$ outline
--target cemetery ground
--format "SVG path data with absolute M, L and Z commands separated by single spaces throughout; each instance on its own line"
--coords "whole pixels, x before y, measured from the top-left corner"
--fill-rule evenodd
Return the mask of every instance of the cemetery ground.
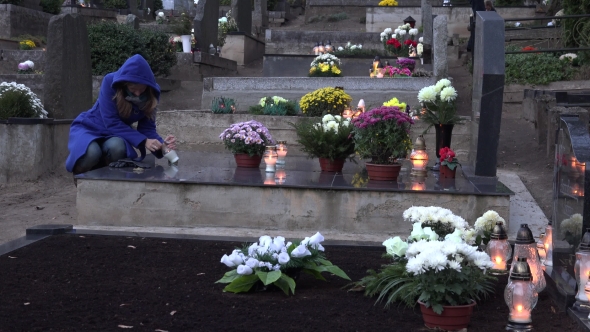
M 244 243 L 238 242 L 223 242 L 177 239 L 63 234 L 40 241 L 0 257 L 0 269 L 9 273 L 0 273 L 0 287 L 3 299 L 0 303 L 0 331 L 161 331 L 299 331 L 311 329 L 319 331 L 376 331 L 387 329 L 394 331 L 430 331 L 423 324 L 419 307 L 408 308 L 394 304 L 388 308 L 363 295 L 362 291 L 348 291 L 342 288 L 350 282 L 325 273 L 326 282 L 303 273 L 298 277 L 294 296 L 287 296 L 278 289 L 239 294 L 221 292 L 225 285 L 216 283 L 228 269 L 219 259 Z M 325 245 L 326 257 L 356 281 L 365 276 L 368 269 L 376 269 L 388 261 L 382 257 L 384 249 L 373 247 L 354 247 Z M 507 322 L 508 312 L 503 296 L 507 279 L 505 275 L 499 277 L 495 285 L 495 292 L 486 299 L 480 300 L 474 310 L 469 330 L 485 332 L 503 331 Z M 542 292 L 532 316 L 535 331 L 582 331 L 566 314 L 557 310 L 546 292 Z

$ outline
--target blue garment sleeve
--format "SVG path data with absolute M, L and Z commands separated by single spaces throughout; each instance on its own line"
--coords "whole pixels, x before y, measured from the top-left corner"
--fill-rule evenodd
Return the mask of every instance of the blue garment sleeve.
M 154 110 L 153 119 L 146 117 L 141 118 L 138 122 L 137 131 L 141 133 L 150 139 L 156 139 L 162 143 L 164 143 L 164 141 L 161 137 L 156 130 L 156 124 L 155 120 L 156 116 L 156 110 Z M 159 158 L 163 157 L 161 150 L 156 151 L 151 153 L 156 157 Z
M 111 86 L 112 82 L 112 75 L 107 75 L 103 80 L 99 95 L 99 107 L 101 116 L 105 127 L 113 136 L 117 136 L 123 138 L 136 148 L 140 146 L 147 138 L 144 134 L 134 129 L 123 121 L 120 116 L 115 101 L 113 98 L 116 92 Z M 155 130 L 155 122 L 154 124 L 154 132 Z

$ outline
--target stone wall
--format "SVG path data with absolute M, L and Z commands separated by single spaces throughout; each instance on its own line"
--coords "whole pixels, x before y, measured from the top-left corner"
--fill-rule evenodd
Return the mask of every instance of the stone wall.
M 53 15 L 39 11 L 23 7 L 7 4 L 0 4 L 0 37 L 5 38 L 10 38 L 17 37 L 24 34 L 28 34 L 36 36 L 47 36 L 47 30 L 49 21 Z
M 265 52 L 265 43 L 262 41 L 244 33 L 239 32 L 237 33 L 231 33 L 226 36 L 226 42 L 223 47 L 221 52 L 221 56 L 230 60 L 236 61 L 237 65 L 243 66 L 262 58 Z
M 117 10 L 111 9 L 94 8 L 82 7 L 62 7 L 61 14 L 71 13 L 72 14 L 78 14 L 82 16 L 87 24 L 97 23 L 105 20 L 110 21 L 117 21 Z
M 312 54 L 312 50 L 316 43 L 321 41 L 326 42 L 328 39 L 334 47 L 343 46 L 350 42 L 353 44 L 362 44 L 364 49 L 373 49 L 382 50 L 383 46 L 380 40 L 379 33 L 355 32 L 347 32 L 331 31 L 327 34 L 326 31 L 306 31 L 274 30 L 267 29 L 265 36 L 266 49 L 264 54 Z
M 44 71 L 45 63 L 45 52 L 40 50 L 11 50 L 3 49 L 2 58 L 0 61 L 0 75 L 7 74 L 13 74 L 17 72 L 18 68 L 18 64 L 27 60 L 33 61 L 35 65 L 34 70 L 37 71 Z
M 0 122 L 0 165 L 0 183 L 14 183 L 35 180 L 43 174 L 61 167 L 65 167 L 65 161 L 68 155 L 67 145 L 71 121 L 62 120 L 57 121 L 42 119 L 29 119 L 31 124 L 16 124 Z
M 328 16 L 337 13 L 345 12 L 352 18 L 354 18 L 354 22 L 360 22 L 355 18 L 364 17 L 365 9 L 369 7 L 384 8 L 394 8 L 398 9 L 409 6 L 410 7 L 421 7 L 421 0 L 398 0 L 398 6 L 394 7 L 378 7 L 379 0 L 306 0 L 305 17 L 307 22 L 311 18 L 319 16 Z M 442 0 L 432 0 L 432 5 L 438 5 L 442 4 Z

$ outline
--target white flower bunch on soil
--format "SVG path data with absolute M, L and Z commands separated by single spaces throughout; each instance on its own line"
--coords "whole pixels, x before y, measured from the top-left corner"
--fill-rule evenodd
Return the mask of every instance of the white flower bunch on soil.
M 420 223 L 423 225 L 433 225 L 437 223 L 448 225 L 452 229 L 451 233 L 455 229 L 465 230 L 469 227 L 468 223 L 461 217 L 453 214 L 451 210 L 445 208 L 433 206 L 428 207 L 422 206 L 413 206 L 404 211 L 403 216 L 404 220 L 414 223 Z
M 567 59 L 570 63 L 571 62 L 578 57 L 577 56 L 577 55 L 573 53 L 567 53 L 562 55 L 558 58 L 561 60 Z
M 15 82 L 2 82 L 0 85 L 0 99 L 4 93 L 11 91 L 19 91 L 25 93 L 29 97 L 29 101 L 32 107 L 35 112 L 35 116 L 41 118 L 47 118 L 48 112 L 44 110 L 43 105 L 40 100 L 35 93 L 31 91 L 28 87 L 22 84 L 18 84 Z
M 427 273 L 435 273 L 447 269 L 452 269 L 460 272 L 463 267 L 467 265 L 475 266 L 481 270 L 485 271 L 493 267 L 493 263 L 487 253 L 479 251 L 475 247 L 465 243 L 457 243 L 449 240 L 443 241 L 431 241 L 421 240 L 410 244 L 406 252 L 406 257 L 408 260 L 406 267 L 406 271 L 415 275 Z
M 285 292 L 285 294 L 294 293 L 295 287 L 295 281 L 289 274 L 293 272 L 305 271 L 322 280 L 321 272 L 328 272 L 345 279 L 350 280 L 342 270 L 328 261 L 324 255 L 325 248 L 320 244 L 325 240 L 323 236 L 318 232 L 312 236 L 296 242 L 287 242 L 284 237 L 278 236 L 273 238 L 267 235 L 261 236 L 257 242 L 245 246 L 241 249 L 234 249 L 230 255 L 223 255 L 220 262 L 233 269 L 225 274 L 223 278 L 216 282 L 229 284 L 223 290 L 236 293 L 249 291 L 259 280 L 265 286 L 273 284 Z
M 561 235 L 568 243 L 576 248 L 579 243 L 581 239 L 583 228 L 583 217 L 580 213 L 575 213 L 569 218 L 563 220 L 559 226 Z

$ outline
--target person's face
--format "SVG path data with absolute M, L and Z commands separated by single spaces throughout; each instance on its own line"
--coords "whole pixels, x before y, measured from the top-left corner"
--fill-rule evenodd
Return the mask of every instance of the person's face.
M 146 90 L 147 86 L 143 84 L 129 83 L 126 86 L 129 92 L 136 96 L 139 96 Z
M 490 4 L 487 4 L 485 5 L 486 11 L 491 11 L 492 7 Z

